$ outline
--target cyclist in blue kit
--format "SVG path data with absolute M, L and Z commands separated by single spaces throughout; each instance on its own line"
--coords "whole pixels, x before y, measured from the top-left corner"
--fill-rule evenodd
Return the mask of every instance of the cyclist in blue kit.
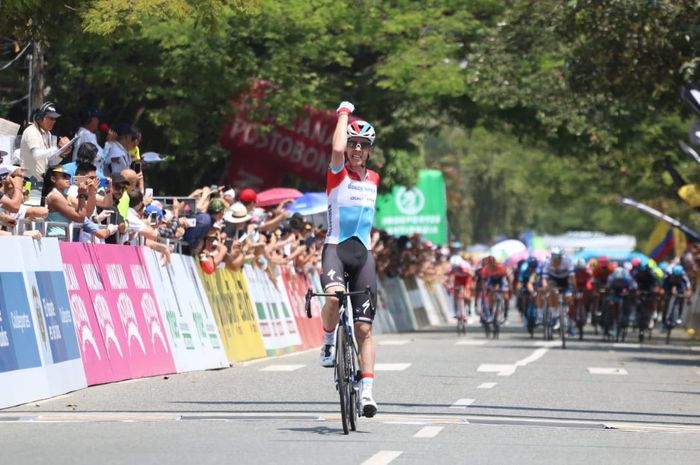
M 337 109 L 338 121 L 334 132 L 331 161 L 327 173 L 328 219 L 328 229 L 322 253 L 322 267 L 321 282 L 326 293 L 345 292 L 345 274 L 348 274 L 350 291 L 363 291 L 369 286 L 372 292 L 372 306 L 367 295 L 353 296 L 351 300 L 354 320 L 355 336 L 358 344 L 361 375 L 360 391 L 361 407 L 364 416 L 373 417 L 377 411 L 377 405 L 373 398 L 372 391 L 374 378 L 375 350 L 372 333 L 377 282 L 375 263 L 371 251 L 370 235 L 373 223 L 379 175 L 366 167 L 375 138 L 374 128 L 365 121 L 355 121 L 349 124 L 349 115 L 355 110 L 352 103 L 343 101 Z M 337 298 L 328 297 L 322 310 L 324 345 L 321 352 L 320 362 L 323 367 L 333 367 L 335 360 L 335 329 L 339 321 L 339 302 Z

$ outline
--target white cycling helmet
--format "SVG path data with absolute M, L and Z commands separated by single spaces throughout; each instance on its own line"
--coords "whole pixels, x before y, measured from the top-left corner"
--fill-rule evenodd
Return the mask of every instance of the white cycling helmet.
M 375 138 L 375 131 L 372 125 L 366 121 L 361 120 L 357 120 L 353 122 L 348 124 L 347 129 L 347 134 L 348 138 L 354 137 L 365 138 L 373 145 Z

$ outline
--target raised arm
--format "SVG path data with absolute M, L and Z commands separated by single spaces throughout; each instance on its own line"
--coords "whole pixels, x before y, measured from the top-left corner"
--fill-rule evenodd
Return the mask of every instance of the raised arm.
M 339 168 L 343 166 L 345 152 L 347 145 L 347 129 L 349 116 L 354 110 L 354 105 L 346 101 L 342 101 L 337 110 L 338 115 L 338 119 L 333 137 L 331 164 L 332 168 Z

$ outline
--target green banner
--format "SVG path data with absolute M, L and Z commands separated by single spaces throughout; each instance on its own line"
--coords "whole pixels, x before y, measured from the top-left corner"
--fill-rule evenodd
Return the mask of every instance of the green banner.
M 397 236 L 418 233 L 424 238 L 439 244 L 447 244 L 446 196 L 444 179 L 440 170 L 425 169 L 419 171 L 418 185 L 410 188 L 403 186 L 394 186 L 391 194 L 383 194 L 378 196 L 375 226 Z

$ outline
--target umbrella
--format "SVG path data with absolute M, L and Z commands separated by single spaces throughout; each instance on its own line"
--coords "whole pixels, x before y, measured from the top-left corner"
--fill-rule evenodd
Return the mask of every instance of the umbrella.
M 257 193 L 256 204 L 257 206 L 264 207 L 276 205 L 285 200 L 291 199 L 295 199 L 303 195 L 302 192 L 292 188 L 271 188 Z
M 287 210 L 293 213 L 297 212 L 303 215 L 312 215 L 325 212 L 327 211 L 327 196 L 325 192 L 311 192 L 309 193 L 305 193 L 299 197 L 298 197 L 291 203 L 287 206 Z
M 634 258 L 639 258 L 643 264 L 649 260 L 649 257 L 640 252 L 621 249 L 586 248 L 580 251 L 573 256 L 574 259 L 582 258 L 589 261 L 592 258 L 597 258 L 600 256 L 605 256 L 609 258 L 609 260 L 620 261 L 620 262 L 632 260 Z
M 494 245 L 489 249 L 489 253 L 494 256 L 497 260 L 508 264 L 517 263 L 519 260 L 527 258 L 529 255 L 527 248 L 521 241 L 515 240 L 505 240 Z

